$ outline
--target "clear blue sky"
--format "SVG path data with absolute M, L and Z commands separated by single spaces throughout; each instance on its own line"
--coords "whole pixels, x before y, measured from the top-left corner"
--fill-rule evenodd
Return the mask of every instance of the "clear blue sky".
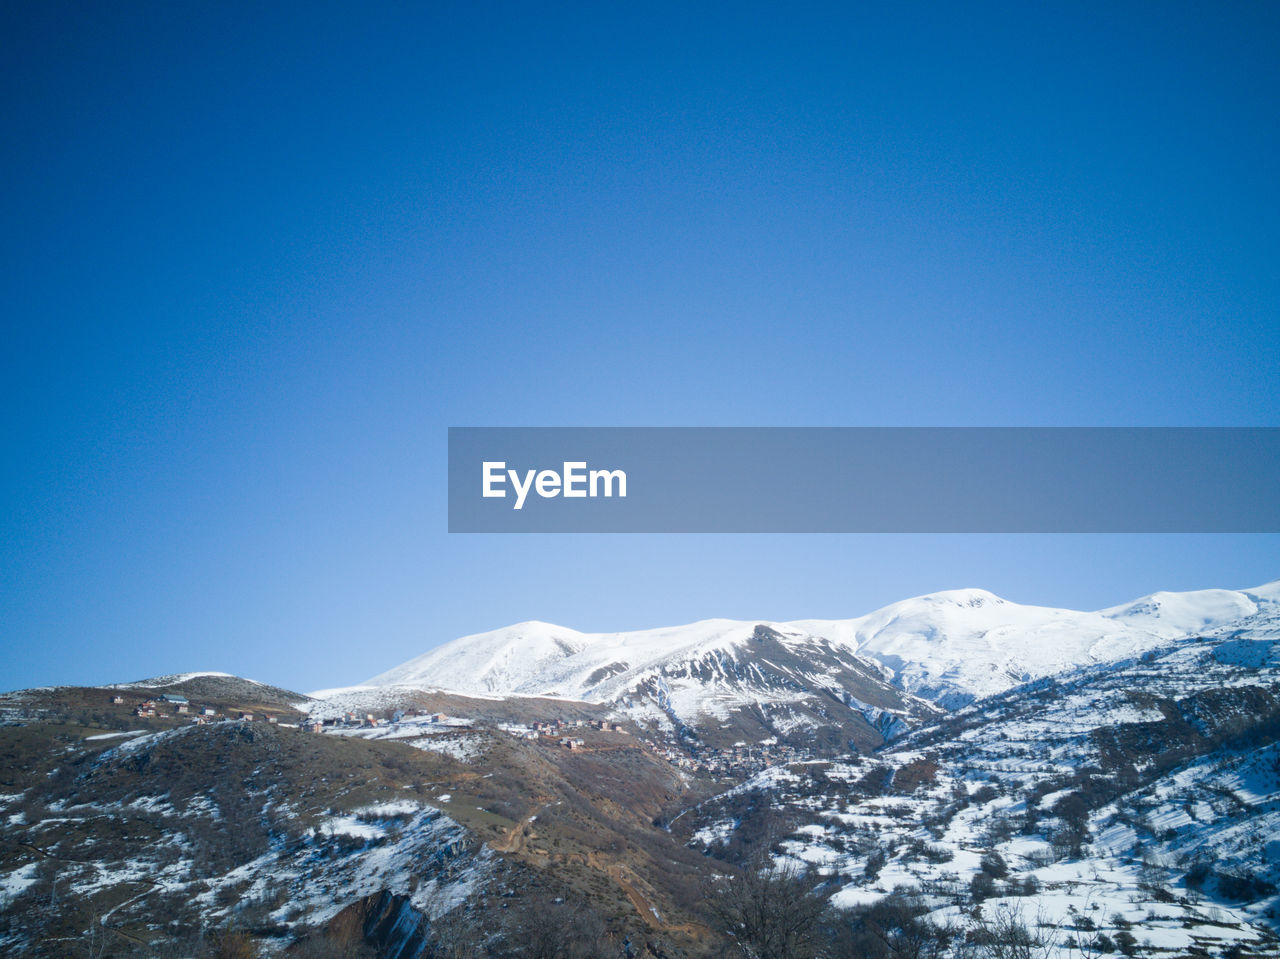
M 1018 601 L 1098 608 L 1160 588 L 1243 587 L 1280 577 L 1280 536 L 450 537 L 445 531 L 445 444 L 448 425 L 1280 425 L 1280 5 L 1268 3 L 931 4 L 534 6 L 281 4 L 250 13 L 237 4 L 73 4 L 9 3 L 1 15 L 4 330 L 0 488 L 0 687 L 123 680 L 185 669 L 221 669 L 301 689 L 357 682 L 451 637 L 533 617 L 597 631 L 712 618 L 848 617 L 912 594 L 977 584 Z

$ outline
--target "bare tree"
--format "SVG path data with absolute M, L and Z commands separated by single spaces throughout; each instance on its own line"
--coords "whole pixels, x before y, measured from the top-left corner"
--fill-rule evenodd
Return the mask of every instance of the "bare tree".
M 738 876 L 722 876 L 712 883 L 707 899 L 712 918 L 721 931 L 729 935 L 746 959 L 814 959 L 821 951 L 821 920 L 827 908 L 826 901 L 817 890 L 817 883 L 812 875 L 793 866 L 776 867 L 757 861 Z
M 464 934 L 454 941 L 454 950 L 451 954 L 467 959 L 473 956 L 495 955 L 515 959 L 599 959 L 616 955 L 617 951 L 600 915 L 584 903 L 567 903 L 561 899 L 549 900 L 540 897 L 511 903 L 504 912 L 500 927 L 490 943 L 486 944 Z M 473 924 L 468 930 L 474 932 L 476 928 Z
M 1063 930 L 1063 943 L 1069 951 L 1078 951 L 1083 959 L 1099 959 L 1106 952 L 1111 951 L 1108 940 L 1100 937 L 1096 923 L 1088 914 L 1093 903 L 1094 894 L 1092 890 L 1086 897 L 1083 911 L 1076 910 L 1074 906 L 1068 908 L 1075 920 Z
M 486 934 L 481 923 L 473 913 L 476 907 L 474 903 L 468 902 L 431 920 L 429 927 L 429 954 L 435 959 L 485 959 L 489 954 L 486 944 Z
M 88 959 L 102 959 L 106 954 L 106 948 L 108 932 L 102 919 L 95 915 L 92 916 L 84 936 L 84 945 Z
M 947 954 L 950 945 L 956 934 L 951 927 L 934 923 L 928 917 L 928 908 L 917 892 L 910 890 L 896 890 L 869 907 L 865 907 L 855 919 L 854 938 L 846 952 L 865 957 L 882 956 L 888 959 L 936 959 Z
M 1086 799 L 1078 792 L 1071 792 L 1061 798 L 1054 804 L 1052 811 L 1059 819 L 1062 825 L 1053 833 L 1052 840 L 1056 852 L 1076 858 L 1082 856 L 1084 843 L 1089 839 L 1089 809 Z
M 1053 951 L 1056 941 L 1056 933 L 1046 931 L 1046 924 L 1040 914 L 1032 921 L 1024 920 L 1021 905 L 1005 903 L 990 914 L 980 913 L 969 933 L 970 942 L 981 959 L 1044 959 Z

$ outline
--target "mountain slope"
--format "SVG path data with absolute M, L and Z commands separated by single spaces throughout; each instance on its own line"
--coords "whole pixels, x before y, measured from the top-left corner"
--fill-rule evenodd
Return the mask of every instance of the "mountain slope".
M 212 708 L 218 716 L 237 716 L 245 712 L 290 723 L 300 718 L 308 697 L 299 693 L 224 673 L 198 672 L 92 687 L 42 687 L 0 693 L 0 721 L 40 718 L 51 720 L 72 720 L 123 729 L 142 725 L 151 728 L 164 728 L 175 723 L 186 724 L 204 707 Z M 177 714 L 173 704 L 160 703 L 154 715 L 142 724 L 135 722 L 135 711 L 139 705 L 166 695 L 184 697 L 190 704 L 189 714 Z
M 850 923 L 865 927 L 874 920 L 860 911 L 895 889 L 915 891 L 910 905 L 942 928 L 949 924 L 981 937 L 984 921 L 1009 913 L 1057 930 L 1057 954 L 1100 955 L 1136 933 L 1151 942 L 1142 955 L 1280 955 L 1280 809 L 1280 609 L 1262 602 L 1256 611 L 1221 626 L 1170 640 L 1133 660 L 1092 665 L 1016 688 L 957 710 L 935 725 L 902 738 L 875 756 L 775 767 L 691 811 L 674 825 L 693 847 L 735 862 L 749 849 L 763 809 L 773 818 L 775 858 L 814 865 L 823 873 L 832 902 L 852 910 Z
M 321 940 L 355 924 L 382 959 L 426 954 L 434 914 L 452 906 L 460 943 L 487 937 L 523 944 L 543 921 L 565 930 L 583 917 L 566 903 L 588 903 L 616 955 L 630 938 L 640 955 L 686 957 L 724 946 L 700 905 L 704 878 L 748 866 L 765 853 L 817 867 L 833 924 L 858 937 L 900 906 L 944 939 L 981 944 L 990 923 L 1010 914 L 1058 937 L 1042 954 L 1069 959 L 1117 951 L 1158 956 L 1280 957 L 1280 821 L 1280 583 L 1252 590 L 1161 593 L 1096 613 L 1020 606 L 980 590 L 950 591 L 904 601 L 854 620 L 761 624 L 717 620 L 663 630 L 593 636 L 537 623 L 452 643 L 377 680 L 315 699 L 223 674 L 189 673 L 106 687 L 47 688 L 0 694 L 0 951 L 41 955 L 107 955 L 201 954 L 200 931 L 236 927 L 270 950 L 332 956 Z M 165 692 L 216 707 L 215 723 L 198 726 L 166 704 L 154 717 L 135 715 L 135 704 Z M 878 959 L 898 954 L 872 935 L 850 953 Z M 914 688 L 953 708 L 947 712 L 910 694 Z M 288 725 L 305 711 L 329 724 Z M 470 687 L 469 697 L 422 686 Z M 909 885 L 919 895 L 883 898 Z
M 769 740 L 829 752 L 876 748 L 888 737 L 933 716 L 937 710 L 889 685 L 879 669 L 844 645 L 793 629 L 724 620 L 711 620 L 685 627 L 629 633 L 585 634 L 543 623 L 529 623 L 456 641 L 367 682 L 374 689 L 450 686 L 473 695 L 543 696 L 610 705 L 615 717 L 630 719 L 661 738 L 689 748 L 718 749 Z
M 951 590 L 904 600 L 855 619 L 762 623 L 718 619 L 653 630 L 590 634 L 542 622 L 529 622 L 454 640 L 367 681 L 367 685 L 449 689 L 474 695 L 538 695 L 596 702 L 617 702 L 662 677 L 703 671 L 705 695 L 695 711 L 714 712 L 716 699 L 724 690 L 749 686 L 716 669 L 715 662 L 732 660 L 737 667 L 750 668 L 743 658 L 758 625 L 768 629 L 794 654 L 868 669 L 868 659 L 899 689 L 951 709 L 1029 680 L 1093 662 L 1109 662 L 1138 655 L 1174 637 L 1217 627 L 1280 603 L 1280 582 L 1248 591 L 1206 590 L 1183 593 L 1158 593 L 1115 608 L 1089 612 L 1017 604 L 980 589 Z M 685 699 L 697 698 L 692 684 L 684 685 Z
M 349 910 L 395 913 L 402 937 L 376 935 L 378 957 L 400 959 L 425 956 L 424 919 L 459 905 L 491 935 L 565 901 L 587 904 L 608 920 L 613 933 L 642 947 L 651 926 L 665 939 L 690 926 L 704 858 L 677 843 L 653 821 L 698 783 L 631 736 L 600 733 L 581 751 L 515 737 L 496 727 L 464 727 L 440 734 L 428 728 L 338 726 L 323 734 L 262 722 L 229 721 L 107 733 L 50 718 L 0 725 L 0 954 L 58 957 L 87 954 L 132 957 L 217 955 L 199 941 L 231 927 L 251 934 L 267 955 L 372 957 L 357 948 L 285 952 L 294 942 L 333 933 Z

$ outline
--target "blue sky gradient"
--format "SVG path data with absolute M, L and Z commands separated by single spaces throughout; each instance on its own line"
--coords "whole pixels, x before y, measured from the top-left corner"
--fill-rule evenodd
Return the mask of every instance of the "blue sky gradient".
M 0 686 L 116 681 L 184 669 L 221 669 L 302 689 L 356 682 L 454 636 L 535 617 L 589 630 L 634 628 L 712 617 L 848 617 L 911 594 L 976 584 L 1018 601 L 1097 608 L 1161 588 L 1244 587 L 1280 577 L 1280 536 L 452 537 L 445 532 L 445 444 L 448 425 L 1280 425 L 1280 6 L 1256 3 L 881 5 L 579 7 L 279 4 L 268 11 L 166 4 L 79 5 L 11 3 L 0 17 L 5 332 L 0 490 Z

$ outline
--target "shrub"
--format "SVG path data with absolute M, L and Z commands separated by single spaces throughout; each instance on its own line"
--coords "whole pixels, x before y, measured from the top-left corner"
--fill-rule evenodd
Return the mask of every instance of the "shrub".
M 970 895 L 975 903 L 979 903 L 996 895 L 996 881 L 988 872 L 980 872 L 974 876 L 970 883 Z
M 995 879 L 1004 879 L 1008 874 L 1007 864 L 1001 855 L 996 850 L 988 850 L 981 856 L 980 865 L 981 871 Z
M 1135 956 L 1138 951 L 1138 946 L 1137 941 L 1133 934 L 1127 930 L 1122 930 L 1117 932 L 1114 938 L 1114 943 L 1121 953 L 1127 956 Z

